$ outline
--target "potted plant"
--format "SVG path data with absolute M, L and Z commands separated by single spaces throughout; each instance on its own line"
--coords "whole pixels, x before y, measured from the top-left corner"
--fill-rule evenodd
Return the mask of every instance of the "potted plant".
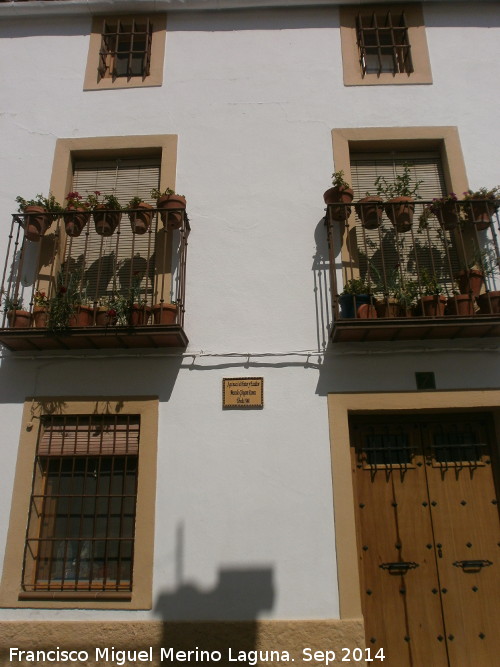
M 342 292 L 339 296 L 339 302 L 341 309 L 341 316 L 344 318 L 376 318 L 377 314 L 374 305 L 374 299 L 370 285 L 360 278 L 353 278 L 346 282 Z
M 446 313 L 447 315 L 470 316 L 474 315 L 475 309 L 475 300 L 472 294 L 459 293 L 458 291 L 454 291 L 452 296 L 447 300 Z
M 461 220 L 461 212 L 457 203 L 458 199 L 455 193 L 451 193 L 440 198 L 434 198 L 431 203 L 425 206 L 423 211 L 419 218 L 419 231 L 427 227 L 429 218 L 432 216 L 436 217 L 441 227 L 446 230 L 451 230 L 455 228 Z
M 419 283 L 420 291 L 420 298 L 418 304 L 422 315 L 435 317 L 444 315 L 446 306 L 446 297 L 444 296 L 442 287 L 437 277 L 433 272 L 432 274 L 425 268 L 421 271 Z
M 50 192 L 48 198 L 39 193 L 34 199 L 27 200 L 20 196 L 16 197 L 19 212 L 23 214 L 23 218 L 22 225 L 25 231 L 25 235 L 27 239 L 33 242 L 39 242 L 41 237 L 43 236 L 51 225 L 61 214 L 63 209 Z
M 54 331 L 66 330 L 69 327 L 83 327 L 91 326 L 93 322 L 93 310 L 81 284 L 81 276 L 76 272 L 70 272 L 65 275 L 64 269 L 57 276 L 55 293 L 48 301 L 48 328 Z
M 138 196 L 136 196 L 131 199 L 127 205 L 127 208 L 130 209 L 128 213 L 133 233 L 142 235 L 142 234 L 146 233 L 150 226 L 152 221 L 153 211 L 153 207 Z
M 186 207 L 186 198 L 182 195 L 176 194 L 172 189 L 167 187 L 164 191 L 155 188 L 151 190 L 151 196 L 156 200 L 158 209 L 160 209 L 160 215 L 164 226 L 173 229 L 179 229 L 182 225 L 183 218 Z
M 154 324 L 170 325 L 176 323 L 178 307 L 178 304 L 175 302 L 170 303 L 166 302 L 160 302 L 160 303 L 153 305 L 153 312 Z
M 94 313 L 96 326 L 108 326 L 117 324 L 118 314 L 115 305 L 114 299 L 108 296 L 99 298 L 98 304 L 95 306 Z
M 403 163 L 403 173 L 397 174 L 393 182 L 388 182 L 382 175 L 376 179 L 374 184 L 377 190 L 377 195 L 386 198 L 385 210 L 386 214 L 399 233 L 405 233 L 411 229 L 413 222 L 414 208 L 415 206 L 414 199 L 418 197 L 418 190 L 423 180 L 412 182 L 410 163 Z
M 474 224 L 478 230 L 484 230 L 488 228 L 491 222 L 492 217 L 498 209 L 500 205 L 500 186 L 489 189 L 485 187 L 475 191 L 469 190 L 464 193 L 464 199 L 467 203 L 465 210 L 468 220 Z
M 27 311 L 23 309 L 23 301 L 21 297 L 6 297 L 4 303 L 4 310 L 7 314 L 7 319 L 11 328 L 29 328 L 31 325 L 31 314 Z
M 131 278 L 131 282 L 129 287 L 126 291 L 114 295 L 110 303 L 112 308 L 116 313 L 117 323 L 120 326 L 132 325 L 133 326 L 142 326 L 147 324 L 152 312 L 152 308 L 147 303 L 146 299 L 143 295 L 141 285 L 144 276 L 139 272 L 134 272 Z
M 373 196 L 367 191 L 365 197 L 359 200 L 355 205 L 356 213 L 361 222 L 362 226 L 368 229 L 375 229 L 381 226 L 382 222 L 383 208 L 383 199 L 379 196 Z
M 33 297 L 33 321 L 35 328 L 43 328 L 47 327 L 48 320 L 49 300 L 45 292 L 40 290 L 35 290 Z
M 115 195 L 111 194 L 103 194 L 99 191 L 94 191 L 94 193 L 88 195 L 87 199 L 93 210 L 93 215 L 96 232 L 103 236 L 111 236 L 120 222 L 122 215 L 121 206 Z
M 66 201 L 67 203 L 63 213 L 63 217 L 66 233 L 72 237 L 78 237 L 90 219 L 90 203 L 86 200 L 77 192 L 71 192 L 66 195 Z
M 341 170 L 333 173 L 332 178 L 332 183 L 333 187 L 327 190 L 324 194 L 324 200 L 327 205 L 336 204 L 350 204 L 354 198 L 354 193 L 349 183 L 344 180 L 344 172 Z M 332 206 L 329 210 L 332 217 L 335 221 L 345 222 L 351 214 L 351 209 L 349 206 L 339 205 L 337 206 Z

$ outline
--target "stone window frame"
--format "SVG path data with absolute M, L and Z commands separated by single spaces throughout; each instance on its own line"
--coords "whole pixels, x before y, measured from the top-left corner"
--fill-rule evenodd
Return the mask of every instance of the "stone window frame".
M 136 397 L 51 397 L 27 397 L 24 404 L 9 524 L 0 591 L 0 608 L 39 608 L 62 609 L 74 608 L 76 604 L 81 609 L 152 609 L 152 601 L 155 509 L 156 495 L 158 425 L 158 396 Z M 33 465 L 35 460 L 41 416 L 49 414 L 64 415 L 115 414 L 140 415 L 139 457 L 133 574 L 133 587 L 132 592 L 94 591 L 90 594 L 84 591 L 24 592 L 21 586 L 25 540 L 33 476 Z
M 163 76 L 166 36 L 167 14 L 152 14 L 150 15 L 101 15 L 93 16 L 89 42 L 89 48 L 83 90 L 119 89 L 124 88 L 147 87 L 161 86 L 163 82 Z M 99 72 L 99 62 L 102 39 L 102 28 L 105 21 L 114 22 L 119 21 L 125 22 L 135 20 L 148 20 L 152 23 L 152 32 L 150 70 L 148 76 L 115 77 L 108 76 L 100 77 Z
M 423 10 L 421 4 L 367 5 L 344 6 L 340 7 L 340 29 L 344 82 L 345 86 L 386 85 L 432 84 L 432 75 L 425 28 Z M 413 71 L 409 73 L 403 72 L 399 73 L 383 72 L 379 75 L 375 72 L 363 75 L 357 41 L 356 18 L 359 13 L 382 13 L 388 10 L 393 13 L 404 12 L 408 28 L 408 35 L 411 51 L 411 58 L 413 66 Z

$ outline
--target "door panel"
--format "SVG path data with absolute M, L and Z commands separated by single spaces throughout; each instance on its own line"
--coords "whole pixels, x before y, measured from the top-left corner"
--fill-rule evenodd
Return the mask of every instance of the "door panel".
M 386 664 L 398 667 L 425 665 L 459 667 L 494 665 L 493 656 L 500 654 L 499 633 L 492 628 L 499 615 L 499 568 L 497 563 L 500 539 L 498 516 L 488 442 L 487 416 L 479 415 L 466 420 L 454 417 L 425 415 L 416 419 L 391 417 L 351 420 L 351 439 L 355 490 L 357 495 L 357 531 L 363 602 L 368 646 L 386 649 Z

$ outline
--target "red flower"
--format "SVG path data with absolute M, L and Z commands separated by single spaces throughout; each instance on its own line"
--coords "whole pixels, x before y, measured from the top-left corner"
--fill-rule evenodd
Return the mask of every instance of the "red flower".
M 67 288 L 65 286 L 61 286 L 59 289 L 59 293 L 62 294 L 66 293 L 67 292 Z

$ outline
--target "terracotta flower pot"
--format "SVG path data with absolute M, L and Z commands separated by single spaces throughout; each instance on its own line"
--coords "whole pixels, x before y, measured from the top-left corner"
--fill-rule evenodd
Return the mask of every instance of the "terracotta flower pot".
M 22 310 L 11 310 L 7 312 L 7 319 L 11 328 L 29 328 L 31 325 L 31 315 L 28 311 Z
M 386 202 L 385 209 L 386 214 L 399 233 L 403 233 L 407 232 L 412 228 L 415 204 L 414 201 L 411 197 L 403 196 L 399 197 L 396 197 Z
M 159 324 L 168 325 L 176 323 L 177 311 L 177 305 L 169 303 L 164 303 L 162 304 L 155 304 L 153 307 L 153 315 L 155 324 Z
M 46 328 L 48 321 L 48 309 L 44 306 L 33 306 L 33 323 L 35 328 Z
M 73 315 L 69 317 L 68 324 L 69 327 L 85 327 L 92 326 L 93 322 L 93 315 L 94 311 L 91 307 L 82 305 L 76 307 L 73 313 Z
M 115 211 L 108 209 L 105 205 L 99 204 L 93 209 L 93 215 L 96 232 L 100 235 L 105 236 L 111 236 L 120 222 L 122 215 L 121 211 Z
M 349 204 L 353 201 L 354 193 L 351 188 L 346 188 L 342 186 L 337 186 L 329 189 L 324 193 L 323 197 L 326 204 Z M 340 222 L 345 222 L 351 213 L 351 206 L 340 206 L 334 206 L 330 208 L 330 213 L 333 219 Z
M 182 196 L 174 194 L 170 195 L 163 195 L 157 199 L 157 206 L 160 211 L 161 219 L 165 227 L 168 227 L 172 229 L 178 229 L 181 227 L 183 219 L 183 212 L 186 208 L 186 199 Z
M 128 320 L 130 325 L 135 326 L 142 326 L 147 324 L 152 312 L 152 307 L 145 305 L 133 304 L 131 307 Z
M 358 201 L 355 206 L 356 213 L 362 224 L 366 229 L 376 229 L 382 224 L 383 204 L 383 198 L 376 196 L 368 196 Z
M 129 213 L 129 217 L 133 233 L 141 235 L 147 232 L 151 225 L 153 213 L 152 211 L 153 207 L 149 204 L 145 202 L 142 202 L 137 205 L 136 209 L 142 209 L 139 211 L 133 211 Z
M 440 225 L 443 229 L 447 230 L 451 230 L 457 227 L 460 220 L 459 211 L 457 207 L 453 201 L 449 201 L 439 207 L 439 211 L 437 213 L 437 218 Z
M 474 315 L 475 311 L 475 299 L 469 294 L 460 294 L 449 298 L 447 303 L 446 312 L 447 315 L 470 316 Z
M 95 309 L 95 322 L 96 326 L 112 326 L 116 324 L 117 320 L 117 315 L 115 310 L 104 306 L 105 307 L 99 307 Z
M 24 221 L 23 226 L 25 230 L 25 235 L 27 239 L 33 242 L 39 242 L 41 237 L 44 235 L 52 223 L 52 217 L 43 206 L 29 205 L 24 208 Z
M 361 304 L 357 309 L 357 315 L 356 315 L 358 319 L 374 319 L 378 318 L 376 309 L 374 305 L 370 304 Z
M 386 300 L 376 301 L 375 306 L 378 318 L 393 318 L 400 317 L 400 307 L 399 303 L 396 299 L 390 298 Z
M 421 315 L 426 316 L 430 316 L 434 317 L 439 316 L 443 316 L 445 313 L 446 303 L 447 301 L 445 296 L 441 295 L 427 295 L 429 296 L 424 296 L 419 300 L 419 304 Z
M 90 213 L 85 207 L 78 207 L 68 206 L 63 213 L 63 217 L 66 233 L 72 237 L 78 237 L 90 219 Z
M 353 318 L 358 317 L 358 313 L 360 306 L 373 304 L 374 300 L 372 296 L 368 294 L 360 294 L 356 295 L 348 294 L 341 294 L 339 297 L 339 303 L 341 310 L 341 318 Z
M 484 230 L 488 228 L 491 222 L 491 220 L 497 209 L 496 204 L 485 201 L 477 201 L 469 200 L 465 209 L 468 220 L 474 224 L 478 230 Z
M 478 298 L 478 304 L 480 308 L 480 314 L 500 314 L 500 291 L 492 291 L 487 293 L 481 294 Z
M 457 281 L 461 294 L 471 294 L 476 297 L 479 296 L 484 280 L 484 272 L 478 269 L 461 270 L 455 277 Z

